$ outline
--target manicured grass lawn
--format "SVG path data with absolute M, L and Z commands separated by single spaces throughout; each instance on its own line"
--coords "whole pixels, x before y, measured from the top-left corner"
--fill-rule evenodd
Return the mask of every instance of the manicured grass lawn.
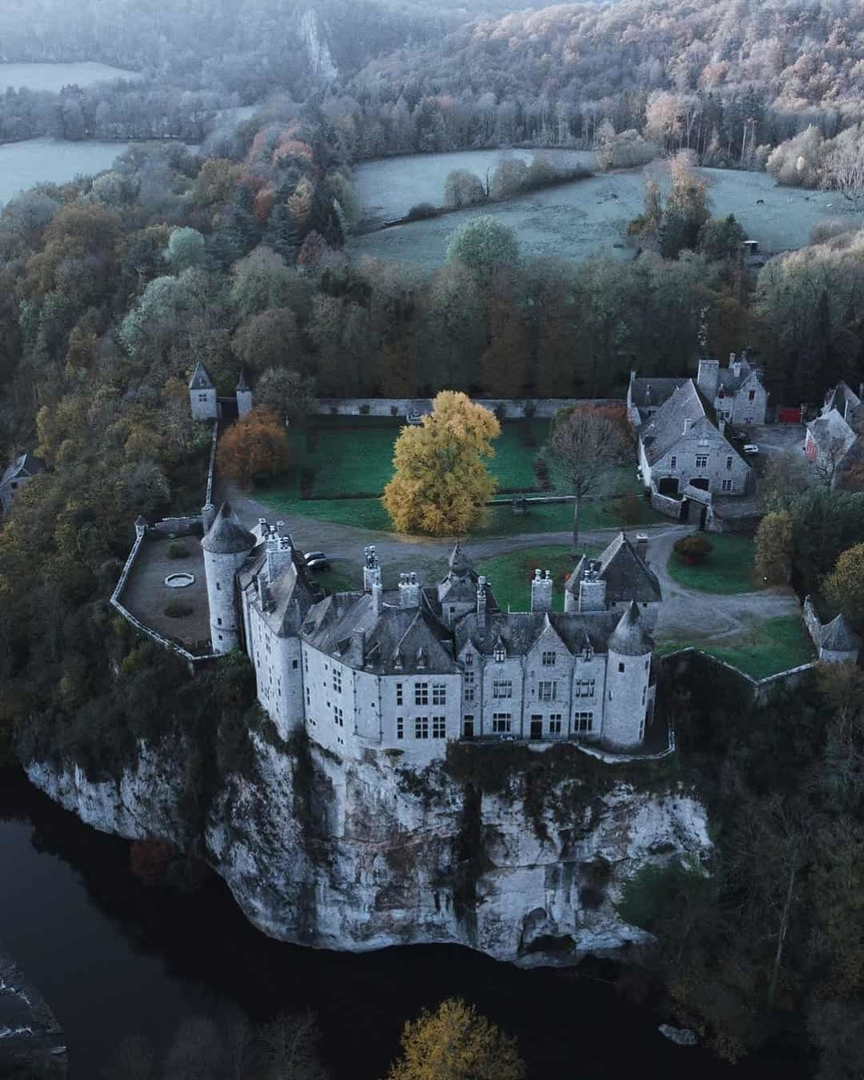
M 673 552 L 666 567 L 671 578 L 685 587 L 710 593 L 730 594 L 755 591 L 757 586 L 753 579 L 754 544 L 752 538 L 738 535 L 714 534 L 705 534 L 714 548 L 700 564 L 687 565 Z
M 814 659 L 812 644 L 801 619 L 795 615 L 766 620 L 755 625 L 748 633 L 737 638 L 726 640 L 722 643 L 698 642 L 698 648 L 729 663 L 758 680 L 806 663 Z M 686 647 L 689 643 L 680 641 L 664 641 L 657 644 L 655 655 L 662 656 Z
M 347 560 L 332 560 L 330 571 L 317 571 L 309 574 L 310 581 L 327 589 L 328 593 L 353 591 L 362 588 L 362 576 L 359 565 L 354 566 Z
M 530 611 L 530 584 L 535 568 L 551 571 L 553 579 L 553 611 L 564 611 L 564 583 L 572 571 L 575 563 L 569 546 L 540 546 L 527 548 L 490 558 L 477 565 L 475 570 L 489 579 L 494 596 L 502 610 Z M 596 549 L 592 548 L 587 554 L 596 555 Z

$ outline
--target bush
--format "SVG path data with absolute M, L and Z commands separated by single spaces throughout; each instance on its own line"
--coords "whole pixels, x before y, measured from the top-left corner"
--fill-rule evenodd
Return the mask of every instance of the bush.
M 697 533 L 679 539 L 673 545 L 673 549 L 682 561 L 689 565 L 695 565 L 703 561 L 712 549 L 712 544 L 703 534 Z
M 173 559 L 179 559 L 186 558 L 190 555 L 188 549 L 182 541 L 172 541 L 166 548 L 168 558 Z
M 368 403 L 362 403 L 359 407 L 359 414 L 364 416 L 370 414 L 370 407 Z
M 390 415 L 393 417 L 397 417 L 399 414 L 399 409 L 397 405 L 390 405 Z
M 439 215 L 440 210 L 430 203 L 424 202 L 415 205 L 410 208 L 406 216 L 407 220 L 414 221 L 433 218 Z
M 172 600 L 165 606 L 164 613 L 167 617 L 174 618 L 183 618 L 192 614 L 194 609 L 191 604 L 178 600 Z

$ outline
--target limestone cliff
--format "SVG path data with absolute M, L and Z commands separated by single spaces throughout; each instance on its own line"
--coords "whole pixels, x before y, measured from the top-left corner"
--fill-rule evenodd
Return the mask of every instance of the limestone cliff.
M 327 948 L 356 951 L 410 943 L 463 943 L 501 959 L 528 965 L 565 962 L 589 952 L 604 953 L 645 940 L 645 933 L 623 922 L 615 910 L 624 882 L 646 865 L 661 864 L 676 856 L 700 860 L 710 851 L 705 810 L 695 798 L 672 790 L 640 791 L 632 779 L 582 756 L 572 746 L 552 769 L 553 753 L 508 747 L 509 769 L 491 779 L 481 768 L 474 777 L 472 753 L 496 753 L 495 748 L 459 748 L 458 770 L 439 765 L 419 775 L 403 767 L 399 753 L 370 756 L 360 763 L 344 762 L 308 743 L 289 750 L 255 737 L 255 768 L 225 777 L 210 805 L 203 837 L 209 859 L 253 924 L 276 938 Z M 163 764 L 167 756 L 143 749 L 135 772 L 125 774 L 121 782 L 92 783 L 74 766 L 61 771 L 34 763 L 27 769 L 32 781 L 90 826 L 131 838 L 163 836 L 182 844 L 189 835 L 181 813 L 181 779 Z

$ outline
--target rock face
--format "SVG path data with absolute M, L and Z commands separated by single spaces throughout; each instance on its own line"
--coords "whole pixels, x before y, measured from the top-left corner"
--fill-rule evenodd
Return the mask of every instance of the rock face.
M 710 850 L 705 809 L 696 799 L 680 792 L 642 792 L 569 747 L 570 761 L 586 761 L 582 775 L 570 776 L 558 768 L 540 792 L 536 777 L 545 756 L 521 749 L 527 764 L 492 782 L 481 773 L 475 781 L 439 765 L 417 775 L 401 765 L 398 751 L 351 764 L 307 743 L 291 752 L 255 737 L 255 770 L 226 778 L 210 807 L 203 839 L 212 866 L 224 879 L 249 920 L 277 939 L 334 949 L 358 951 L 411 943 L 462 943 L 500 959 L 528 966 L 569 962 L 588 953 L 606 953 L 647 940 L 645 932 L 624 922 L 615 910 L 625 882 L 641 869 L 680 857 L 700 861 Z M 165 837 L 184 847 L 190 837 L 180 811 L 182 783 L 165 765 L 166 755 L 143 749 L 135 773 L 126 773 L 120 783 L 92 783 L 74 766 L 62 771 L 33 763 L 27 771 L 35 784 L 91 826 L 130 838 Z
M 55 1077 L 59 1080 L 67 1074 L 67 1062 L 65 1042 L 62 1031 L 53 1013 L 35 986 L 30 983 L 0 943 L 0 1076 L 8 1074 Z

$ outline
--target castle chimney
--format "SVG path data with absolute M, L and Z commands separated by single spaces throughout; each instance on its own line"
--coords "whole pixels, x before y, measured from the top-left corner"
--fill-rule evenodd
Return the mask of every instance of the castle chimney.
M 365 663 L 365 655 L 366 633 L 363 627 L 355 629 L 352 633 L 353 656 L 360 667 Z
M 380 583 L 381 579 L 380 565 L 374 545 L 370 545 L 365 547 L 364 551 L 365 557 L 363 573 L 364 591 L 371 592 L 373 585 L 376 580 Z
M 549 571 L 545 570 L 545 576 L 541 576 L 541 570 L 535 569 L 533 579 L 531 583 L 531 604 L 530 611 L 535 612 L 548 612 L 552 610 L 552 596 L 553 582 Z
M 692 423 L 691 418 L 684 418 L 683 425 L 683 434 L 687 434 L 689 431 Z
M 381 615 L 383 608 L 383 587 L 379 574 L 378 578 L 372 581 L 370 589 L 372 598 L 372 608 L 373 612 L 376 617 Z
M 292 564 L 293 558 L 291 539 L 289 535 L 279 535 L 278 526 L 269 531 L 266 537 L 266 550 L 267 574 L 270 584 L 275 583 L 285 570 Z M 284 522 L 279 524 L 284 530 Z
M 481 629 L 485 629 L 487 613 L 487 596 L 486 589 L 487 581 L 486 576 L 478 576 L 476 598 L 476 605 L 478 620 L 480 623 Z
M 604 611 L 605 606 L 606 581 L 600 577 L 597 562 L 590 561 L 579 583 L 578 612 Z
M 399 590 L 400 608 L 411 608 L 418 607 L 420 603 L 420 586 L 415 572 L 400 574 Z
M 637 535 L 635 548 L 637 556 L 647 565 L 648 561 L 647 557 L 648 551 L 648 536 L 641 533 Z
M 202 509 L 201 517 L 202 521 L 203 532 L 205 536 L 209 531 L 214 521 L 217 514 L 217 509 L 213 504 L 208 502 Z

